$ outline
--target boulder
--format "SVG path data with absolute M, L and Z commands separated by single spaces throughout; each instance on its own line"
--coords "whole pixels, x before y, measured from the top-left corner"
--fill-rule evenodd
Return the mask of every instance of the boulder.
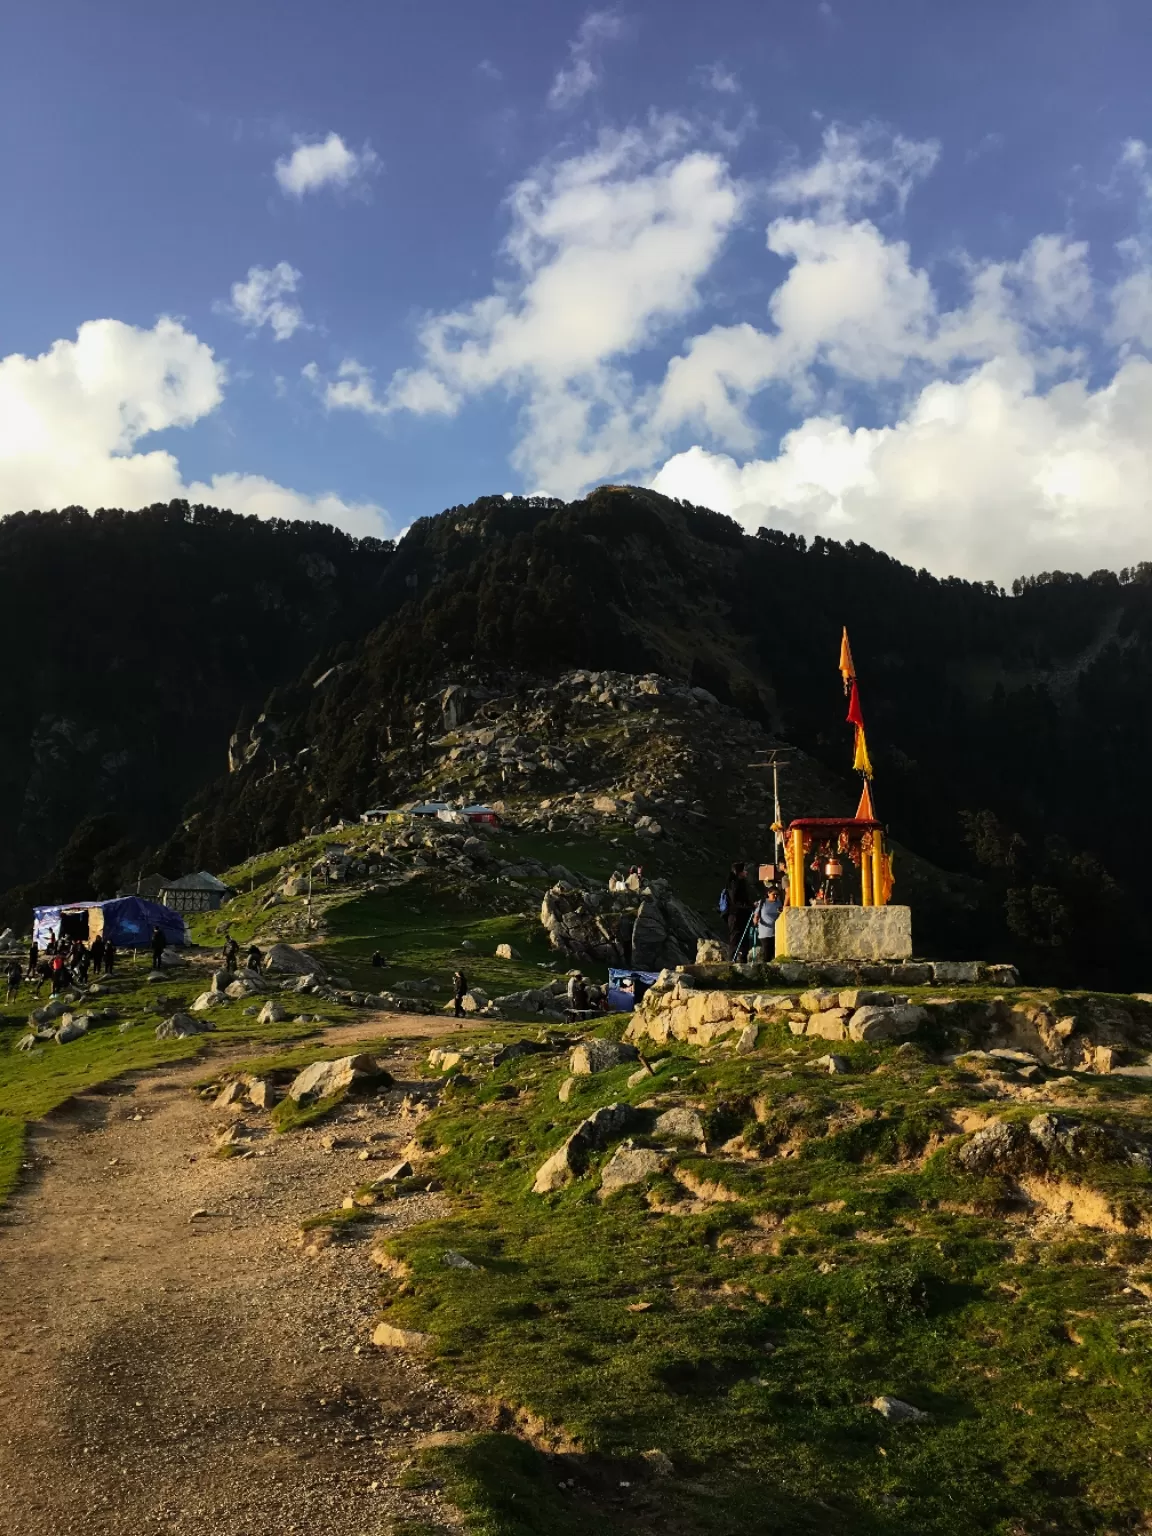
M 849 1005 L 841 1003 L 839 993 L 835 991 L 822 989 L 804 991 L 800 996 L 798 1005 L 800 1009 L 810 1014 L 819 1014 L 828 1010 Z
M 927 1010 L 919 1005 L 902 1004 L 889 1007 L 869 1006 L 858 1009 L 849 1019 L 848 1034 L 853 1040 L 871 1042 L 903 1037 L 913 1034 L 929 1017 Z
M 497 1050 L 492 1059 L 492 1067 L 498 1067 L 507 1061 L 531 1054 L 539 1054 L 547 1051 L 549 1047 L 541 1041 L 521 1039 L 506 1044 Z
M 930 1415 L 904 1401 L 887 1395 L 875 1398 L 870 1406 L 890 1422 L 918 1422 L 927 1420 Z
M 230 998 L 241 999 L 256 993 L 260 989 L 254 984 L 244 979 L 237 979 L 229 984 L 225 990 L 225 995 Z
M 620 1144 L 601 1170 L 601 1194 L 606 1195 L 619 1189 L 633 1185 L 662 1170 L 667 1162 L 659 1153 L 651 1149 L 635 1147 L 630 1139 Z
M 956 1152 L 957 1161 L 964 1170 L 973 1173 L 1006 1172 L 1019 1172 L 1034 1166 L 1038 1159 L 1038 1148 L 1043 1145 L 1040 1135 L 1032 1139 L 1027 1128 L 1019 1123 L 993 1121 L 977 1132 Z
M 221 1089 L 214 1101 L 214 1107 L 221 1108 L 238 1103 L 247 1096 L 249 1085 L 246 1078 L 241 1077 L 225 1084 Z
M 74 1017 L 65 1013 L 54 1036 L 58 1044 L 65 1044 L 81 1037 L 88 1032 L 89 1022 L 89 1016 Z
M 223 991 L 211 990 L 199 994 L 190 1007 L 192 1012 L 200 1012 L 226 1003 L 228 999 Z
M 847 1008 L 839 1007 L 822 1012 L 812 1014 L 808 1020 L 806 1034 L 830 1040 L 844 1040 L 847 1036 L 847 1022 L 849 1015 Z
M 850 988 L 839 993 L 839 1006 L 853 1012 L 863 1007 L 869 1006 L 886 1007 L 894 1005 L 896 999 L 891 992 L 865 988 Z
M 409 1160 L 403 1160 L 393 1165 L 377 1177 L 374 1184 L 390 1184 L 406 1178 L 412 1177 L 414 1172 L 413 1166 Z
M 156 1027 L 155 1033 L 156 1039 L 179 1039 L 186 1038 L 214 1030 L 215 1026 L 208 1019 L 192 1017 L 189 1013 L 177 1012 Z
M 497 946 L 495 952 L 495 957 L 505 960 L 512 961 L 520 958 L 518 953 L 511 944 L 503 943 Z
M 435 1345 L 435 1337 L 426 1333 L 396 1327 L 386 1323 L 379 1323 L 372 1334 L 372 1342 L 376 1347 L 409 1350 L 425 1350 Z
M 641 1119 L 640 1113 L 629 1104 L 617 1103 L 600 1108 L 580 1123 L 557 1151 L 538 1169 L 532 1188 L 534 1193 L 542 1194 L 558 1190 L 583 1172 L 591 1152 L 604 1149 L 609 1141 L 624 1134 Z
M 249 1085 L 247 1095 L 249 1104 L 258 1109 L 271 1110 L 279 1100 L 279 1090 L 271 1080 L 264 1078 L 257 1078 Z
M 988 984 L 999 987 L 1012 988 L 1019 986 L 1019 975 L 1016 967 L 1009 964 L 992 964 L 984 967 L 984 979 Z
M 737 1055 L 747 1055 L 753 1053 L 756 1048 L 759 1029 L 756 1024 L 750 1024 L 741 1031 L 736 1043 L 735 1050 Z
M 299 975 L 314 975 L 323 969 L 319 962 L 310 954 L 286 944 L 279 943 L 272 946 L 264 960 L 264 970 L 272 974 Z
M 570 1070 L 575 1076 L 590 1075 L 613 1068 L 625 1061 L 634 1061 L 638 1059 L 638 1051 L 634 1046 L 603 1039 L 593 1039 L 576 1046 L 571 1053 Z
M 213 972 L 211 979 L 211 990 L 223 993 L 228 985 L 235 979 L 235 974 L 225 969 L 220 969 Z
M 727 947 L 723 942 L 714 938 L 703 938 L 698 940 L 695 959 L 696 964 L 722 964 L 728 961 Z
M 572 1076 L 568 1076 L 561 1084 L 558 1090 L 558 1099 L 562 1102 L 568 1102 L 572 1092 L 576 1085 L 576 1078 Z
M 167 980 L 166 972 L 162 969 L 154 969 L 148 973 L 146 980 L 151 983 L 163 982 Z
M 60 1001 L 51 1001 L 45 1006 L 35 1009 L 30 1016 L 30 1022 L 35 1024 L 46 1023 L 50 1022 L 61 1017 L 69 1011 L 67 1004 Z
M 287 1090 L 288 1097 L 298 1103 L 307 1103 L 370 1085 L 391 1086 L 392 1077 L 369 1054 L 359 1054 L 328 1061 L 315 1062 L 298 1074 Z
M 287 1010 L 278 1002 L 269 1000 L 259 1012 L 257 1022 L 263 1024 L 281 1022 L 287 1018 Z
M 653 1127 L 653 1135 L 658 1138 L 689 1142 L 698 1145 L 706 1145 L 706 1132 L 699 1114 L 694 1110 L 683 1107 L 673 1107 L 658 1115 Z

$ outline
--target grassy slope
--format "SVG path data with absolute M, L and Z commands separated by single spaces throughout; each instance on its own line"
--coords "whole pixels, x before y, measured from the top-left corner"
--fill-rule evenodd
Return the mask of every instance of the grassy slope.
M 48 997 L 46 991 L 38 1000 L 25 988 L 16 1004 L 0 1009 L 0 1203 L 8 1196 L 18 1179 L 23 1158 L 25 1124 L 50 1112 L 71 1096 L 123 1074 L 196 1055 L 219 1044 L 248 1040 L 270 1045 L 297 1039 L 317 1028 L 287 1022 L 262 1026 L 243 1012 L 247 999 L 213 1010 L 214 1033 L 184 1040 L 156 1040 L 154 1027 L 173 1012 L 184 1009 L 207 984 L 203 969 L 181 968 L 162 984 L 147 983 L 145 964 L 127 962 L 104 995 L 73 1007 L 76 1012 L 107 1007 L 117 1010 L 117 1022 L 100 1025 L 85 1036 L 62 1047 L 50 1041 L 34 1052 L 19 1052 L 13 1047 L 27 1029 L 28 1012 Z M 309 1012 L 318 1012 L 335 1023 L 355 1019 L 353 1010 L 308 999 Z M 120 1025 L 127 1022 L 132 1027 L 121 1033 Z
M 441 1365 L 459 1385 L 524 1406 L 620 1464 L 609 1497 L 600 1476 L 597 1529 L 708 1533 L 792 1530 L 1060 1532 L 1138 1529 L 1152 1503 L 1148 1300 L 1128 1282 L 1152 1283 L 1152 1245 L 1140 1237 L 1073 1228 L 1042 1241 L 997 1209 L 1003 1189 L 960 1173 L 947 1148 L 923 1157 L 947 1110 L 978 1101 L 972 1076 L 893 1048 L 851 1047 L 853 1075 L 831 1079 L 811 1063 L 828 1048 L 765 1027 L 766 1042 L 753 1058 L 708 1063 L 688 1048 L 669 1059 L 655 1084 L 707 1105 L 717 1137 L 753 1120 L 750 1099 L 763 1094 L 761 1138 L 783 1132 L 803 1144 L 795 1157 L 719 1165 L 733 1199 L 697 1215 L 655 1215 L 636 1188 L 599 1201 L 593 1177 L 545 1200 L 528 1193 L 533 1170 L 592 1106 L 647 1096 L 654 1085 L 627 1088 L 627 1067 L 581 1083 L 566 1106 L 555 1098 L 567 1062 L 528 1057 L 453 1095 L 424 1130 L 458 1210 L 451 1220 L 397 1238 L 393 1249 L 413 1265 L 414 1289 L 394 1299 L 388 1316 L 438 1334 Z M 510 1536 L 568 1530 L 578 1512 L 547 1459 L 494 1437 L 437 1459 L 482 1532 Z M 1145 1085 L 1112 1081 L 1080 1088 L 1084 1115 L 1110 1114 L 1128 1098 L 1128 1122 L 1152 1131 L 1152 1099 Z M 1152 1178 L 1144 1169 L 1110 1166 L 1094 1179 L 1152 1214 Z M 626 1462 L 653 1446 L 666 1451 L 685 1480 L 666 1496 Z M 867 1405 L 884 1392 L 931 1412 L 930 1423 L 889 1425 Z M 443 1250 L 456 1248 L 482 1267 L 481 1274 L 444 1267 Z M 680 1165 L 715 1179 L 718 1160 L 684 1156 Z M 685 1195 L 670 1179 L 656 1180 L 668 1199 Z

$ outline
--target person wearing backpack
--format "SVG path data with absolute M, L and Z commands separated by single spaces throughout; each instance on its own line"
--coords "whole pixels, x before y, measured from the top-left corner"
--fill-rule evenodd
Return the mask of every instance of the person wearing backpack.
M 726 916 L 728 929 L 730 959 L 735 963 L 741 963 L 747 958 L 753 902 L 744 862 L 737 862 L 732 865 L 728 879 L 721 897 L 721 910 Z

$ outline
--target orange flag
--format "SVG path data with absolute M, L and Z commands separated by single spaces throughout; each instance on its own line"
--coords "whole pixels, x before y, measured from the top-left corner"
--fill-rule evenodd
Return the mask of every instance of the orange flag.
M 849 691 L 850 684 L 855 678 L 855 668 L 851 652 L 846 625 L 843 629 L 839 665 L 839 669 L 843 678 L 845 693 Z

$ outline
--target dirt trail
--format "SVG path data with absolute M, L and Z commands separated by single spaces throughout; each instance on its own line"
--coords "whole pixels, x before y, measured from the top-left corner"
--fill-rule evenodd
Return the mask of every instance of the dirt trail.
M 423 1193 L 378 1209 L 380 1218 L 311 1260 L 291 1243 L 299 1219 L 334 1206 L 381 1166 L 358 1158 L 362 1149 L 383 1160 L 410 1139 L 415 1122 L 399 1108 L 400 1092 L 342 1108 L 338 1122 L 279 1138 L 262 1130 L 258 1112 L 212 1110 L 189 1090 L 207 1069 L 202 1061 L 126 1079 L 78 1099 L 33 1130 L 30 1151 L 35 1170 L 0 1221 L 0 1280 L 6 1308 L 0 1326 L 0 1505 L 5 1536 L 165 1532 L 201 1536 L 384 1536 L 398 1519 L 451 1530 L 459 1524 L 434 1487 L 405 1489 L 397 1485 L 415 1441 L 428 1432 L 469 1428 L 468 1414 L 412 1356 L 373 1349 L 368 1338 L 381 1282 L 367 1255 L 372 1235 L 440 1214 L 439 1197 Z M 251 1156 L 213 1157 L 211 1133 L 239 1115 L 256 1136 Z M 432 1019 L 367 1020 L 356 1032 L 432 1033 Z M 398 1078 L 424 1048 L 415 1043 L 380 1052 Z M 331 1129 L 354 1145 L 325 1152 L 321 1134 Z

